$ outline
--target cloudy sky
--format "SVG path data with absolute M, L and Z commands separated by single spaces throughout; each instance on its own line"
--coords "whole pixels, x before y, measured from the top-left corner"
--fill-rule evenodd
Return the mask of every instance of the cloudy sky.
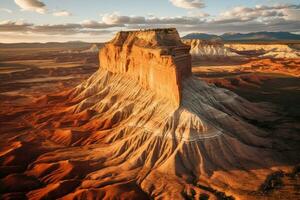
M 198 32 L 220 34 L 227 32 L 283 31 L 287 31 L 296 33 L 300 33 L 300 0 L 187 0 L 0 0 L 0 42 L 37 42 L 60 41 L 68 41 L 79 40 L 91 42 L 102 42 L 110 39 L 116 31 L 132 29 L 160 27 L 176 27 L 182 36 L 191 32 Z

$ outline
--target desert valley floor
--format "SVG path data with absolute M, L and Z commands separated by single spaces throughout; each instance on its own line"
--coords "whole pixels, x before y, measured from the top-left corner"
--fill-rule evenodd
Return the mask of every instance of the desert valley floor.
M 89 50 L 90 44 L 67 45 L 20 47 L 0 47 L 0 199 L 136 199 L 236 199 L 300 199 L 300 79 L 300 58 L 265 58 L 254 56 L 239 58 L 218 57 L 192 58 L 193 81 L 201 80 L 216 89 L 225 88 L 239 96 L 236 101 L 241 105 L 238 118 L 231 123 L 242 123 L 245 130 L 239 142 L 226 137 L 227 144 L 222 140 L 201 144 L 196 147 L 178 142 L 178 149 L 174 143 L 158 140 L 140 130 L 130 130 L 130 125 L 125 123 L 127 119 L 141 121 L 148 117 L 158 120 L 169 120 L 167 115 L 168 105 L 164 100 L 145 96 L 141 88 L 135 88 L 134 83 L 123 81 L 117 76 L 97 71 L 99 67 L 98 50 Z M 191 126 L 199 127 L 196 115 L 190 116 L 198 110 L 192 104 L 193 110 L 183 110 L 173 115 L 183 120 L 190 119 Z M 202 161 L 194 160 L 202 165 L 199 174 L 206 172 L 203 178 L 191 170 L 193 157 L 187 158 L 182 154 L 193 155 L 201 151 L 210 151 L 206 154 L 200 153 Z M 182 91 L 187 99 L 198 98 L 194 91 L 200 91 L 187 81 L 183 87 L 190 86 L 194 89 Z M 157 106 L 154 102 L 161 102 L 163 119 L 157 117 L 160 111 L 155 110 Z M 129 102 L 131 97 L 141 102 L 141 109 Z M 268 148 L 275 148 L 278 153 L 278 161 L 276 155 L 269 156 Z M 244 156 L 239 169 L 231 163 L 239 161 L 239 155 Z M 264 157 L 275 159 L 274 164 L 264 166 L 261 162 L 269 163 Z M 88 104 L 98 100 L 94 98 L 106 98 L 101 104 L 97 102 L 92 107 Z M 253 131 L 255 136 L 248 136 L 247 130 L 254 127 L 258 129 Z M 228 161 L 217 165 L 209 163 L 220 159 Z M 109 91 L 94 85 L 95 83 L 109 86 Z M 251 105 L 248 101 L 256 105 L 252 114 L 247 110 Z M 148 107 L 153 107 L 153 114 L 142 112 Z M 95 90 L 88 91 L 83 87 L 92 85 Z M 155 173 L 142 165 L 158 169 Z M 120 95 L 123 99 L 124 105 L 116 100 Z M 159 172 L 169 170 L 173 176 Z M 279 159 L 280 155 L 290 157 L 285 160 Z M 123 92 L 132 86 L 134 91 Z M 122 122 L 127 128 L 120 129 Z M 160 179 L 170 183 L 175 183 L 170 186 Z M 77 86 L 87 80 L 86 85 Z M 168 193 L 172 190 L 180 195 Z M 173 126 L 174 121 L 164 128 Z M 89 98 L 81 100 L 88 93 Z M 261 106 L 265 108 L 265 112 L 260 111 Z M 189 99 L 183 104 L 190 105 Z M 234 94 L 224 92 L 225 96 Z M 105 159 L 102 155 L 112 156 Z M 165 154 L 159 148 L 169 152 Z M 249 158 L 249 167 L 245 164 Z M 134 118 L 143 114 L 138 120 Z M 230 152 L 238 149 L 241 152 Z M 271 143 L 266 138 L 272 138 Z M 113 132 L 108 138 L 109 131 Z M 247 118 L 248 114 L 254 117 Z M 128 135 L 128 132 L 137 134 Z M 94 73 L 100 78 L 96 79 Z

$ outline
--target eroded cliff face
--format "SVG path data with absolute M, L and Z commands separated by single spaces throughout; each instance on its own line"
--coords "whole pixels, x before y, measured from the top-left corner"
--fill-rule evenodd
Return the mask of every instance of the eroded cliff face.
M 181 98 L 181 83 L 183 79 L 191 75 L 191 57 L 189 53 L 190 47 L 182 43 L 176 29 L 155 29 L 155 30 L 123 32 L 119 32 L 114 39 L 107 43 L 100 52 L 100 67 L 114 73 L 118 73 L 125 74 L 134 79 L 137 80 L 142 87 L 153 90 L 157 95 L 165 97 L 171 100 L 174 106 L 179 106 Z
M 1 168 L 0 191 L 5 194 L 2 199 L 83 199 L 115 199 L 121 197 L 125 199 L 166 199 L 183 200 L 188 198 L 195 199 L 266 199 L 261 193 L 273 185 L 272 175 L 280 170 L 290 175 L 295 165 L 300 163 L 298 142 L 293 143 L 289 141 L 299 141 L 298 133 L 288 132 L 284 126 L 285 137 L 271 129 L 262 129 L 248 122 L 259 124 L 278 123 L 278 118 L 274 114 L 271 107 L 263 103 L 251 103 L 228 90 L 210 85 L 194 76 L 190 75 L 190 70 L 188 48 L 180 42 L 177 32 L 171 29 L 163 30 L 119 33 L 116 38 L 106 45 L 101 54 L 101 68 L 88 79 L 73 89 L 57 94 L 51 94 L 39 99 L 35 103 L 12 109 L 0 110 L 0 120 L 1 133 L 0 164 Z M 182 95 L 179 108 L 172 106 L 173 102 L 178 103 L 178 95 Z

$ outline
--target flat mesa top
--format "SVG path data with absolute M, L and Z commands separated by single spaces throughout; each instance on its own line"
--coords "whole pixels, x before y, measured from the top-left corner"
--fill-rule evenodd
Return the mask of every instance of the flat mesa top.
M 117 46 L 121 46 L 133 44 L 150 48 L 157 47 L 185 47 L 186 45 L 182 42 L 178 33 L 176 29 L 174 28 L 166 28 L 164 29 L 147 29 L 132 31 L 121 31 L 117 33 L 114 39 L 109 42 L 109 43 Z
M 152 29 L 144 29 L 134 30 L 124 31 L 120 31 L 118 32 L 124 33 L 128 33 L 143 32 L 177 32 L 176 28 L 154 28 Z

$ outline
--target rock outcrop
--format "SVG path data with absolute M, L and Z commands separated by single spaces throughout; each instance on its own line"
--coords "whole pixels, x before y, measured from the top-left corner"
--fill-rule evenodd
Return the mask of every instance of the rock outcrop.
M 176 29 L 152 29 L 154 30 L 119 32 L 113 40 L 106 44 L 100 52 L 100 62 L 101 68 L 106 69 L 114 73 L 126 74 L 139 82 L 142 87 L 151 89 L 159 95 L 167 98 L 171 100 L 175 106 L 179 106 L 181 97 L 181 83 L 183 79 L 191 75 L 191 57 L 189 53 L 190 47 L 182 43 Z
M 253 53 L 257 52 L 259 56 L 259 57 L 268 58 L 300 58 L 300 51 L 296 49 L 291 48 L 289 45 L 285 44 L 242 44 L 236 43 L 234 44 L 225 44 L 225 47 L 230 49 L 238 54 Z
M 297 50 L 297 45 L 277 44 L 253 44 L 233 43 L 229 43 L 225 44 L 219 41 L 202 40 L 196 39 L 191 40 L 184 40 L 184 43 L 190 46 L 191 48 L 190 52 L 193 58 L 199 59 L 205 59 L 226 58 L 230 57 L 232 58 L 237 57 L 241 58 L 245 56 L 248 57 L 271 58 L 275 58 L 279 59 L 283 58 L 288 59 L 300 59 L 300 52 L 298 48 Z
M 126 199 L 172 199 L 176 200 L 191 199 L 264 199 L 257 191 L 265 181 L 268 175 L 284 166 L 299 164 L 299 145 L 290 146 L 286 141 L 299 140 L 297 134 L 290 134 L 281 138 L 271 138 L 272 134 L 254 125 L 258 122 L 268 123 L 276 118 L 266 104 L 252 103 L 225 89 L 209 85 L 190 74 L 190 59 L 189 48 L 181 42 L 175 29 L 133 32 L 119 32 L 117 37 L 106 45 L 100 54 L 101 66 L 90 78 L 71 90 L 41 98 L 34 104 L 27 105 L 1 117 L 8 121 L 0 120 L 2 145 L 0 152 L 1 175 L 7 174 L 11 176 L 0 180 L 2 187 L 0 191 L 5 193 L 7 199 L 113 199 L 120 197 Z M 293 169 L 287 166 L 285 171 Z
M 190 46 L 191 46 L 191 48 L 190 52 L 193 58 L 201 58 L 205 59 L 210 58 L 216 58 L 235 57 L 239 57 L 240 55 L 231 51 L 230 50 L 229 48 L 225 47 L 223 43 L 219 41 L 213 41 L 205 40 L 193 39 L 191 40 L 184 40 L 184 43 Z

